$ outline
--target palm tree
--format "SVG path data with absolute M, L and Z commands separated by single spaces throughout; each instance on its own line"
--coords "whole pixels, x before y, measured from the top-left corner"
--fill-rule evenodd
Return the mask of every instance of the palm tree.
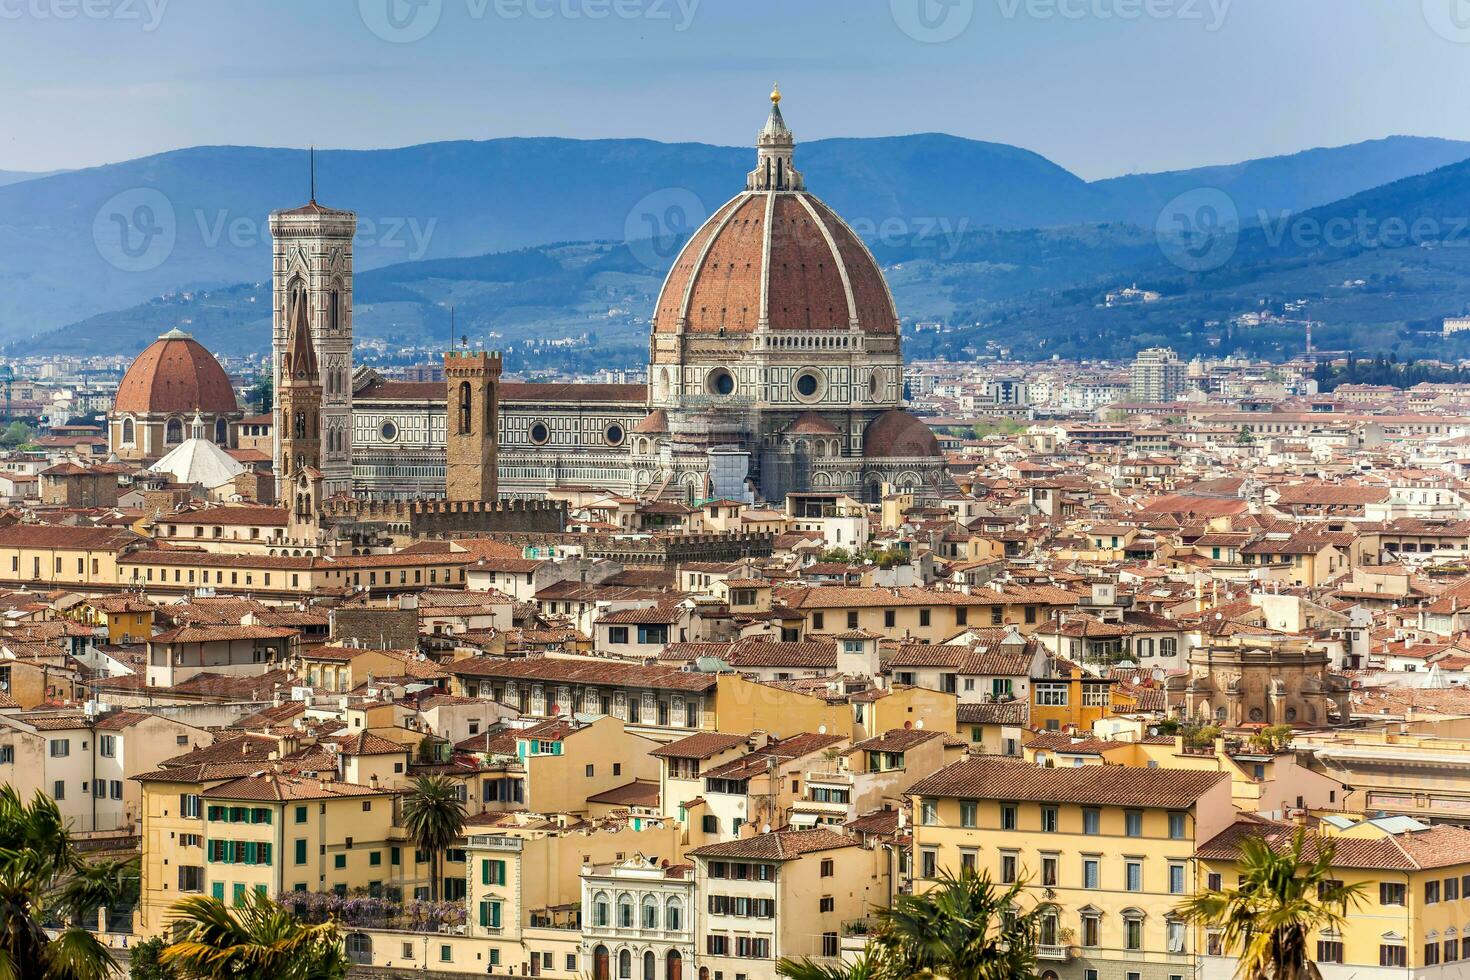
M 108 950 L 85 925 L 100 906 L 111 904 L 126 890 L 126 880 L 137 876 L 136 860 L 85 862 L 77 851 L 55 801 L 38 792 L 28 806 L 10 784 L 0 788 L 0 978 L 7 980 L 103 980 L 111 975 L 116 965 Z M 48 921 L 63 923 L 54 939 L 44 925 Z
M 458 789 L 454 782 L 442 775 L 418 776 L 403 802 L 402 819 L 417 848 L 429 854 L 431 863 L 431 899 L 438 901 L 444 853 L 462 833 L 466 819 L 465 807 L 459 798 Z
M 1001 892 L 988 876 L 966 869 L 958 876 L 946 872 L 934 889 L 919 895 L 899 897 L 892 908 L 877 911 L 878 927 L 862 957 L 851 966 L 831 966 L 808 960 L 783 959 L 776 968 L 779 975 L 793 980 L 1015 980 L 1031 980 L 1035 977 L 1036 947 L 1042 919 L 1052 908 L 1042 903 L 1022 912 L 1020 908 L 1024 882 L 1018 881 Z
M 1308 936 L 1315 931 L 1343 928 L 1348 907 L 1361 901 L 1364 884 L 1345 885 L 1333 876 L 1334 842 L 1319 836 L 1308 838 L 1303 828 L 1297 828 L 1289 847 L 1283 849 L 1260 836 L 1244 838 L 1240 846 L 1238 887 L 1205 891 L 1181 903 L 1176 912 L 1188 921 L 1219 929 L 1221 941 L 1226 950 L 1240 950 L 1236 976 L 1242 980 L 1320 980 L 1321 973 L 1308 956 Z
M 335 922 L 308 925 L 263 894 L 247 890 L 243 903 L 232 910 L 215 897 L 193 896 L 175 904 L 169 921 L 182 934 L 159 956 L 159 962 L 185 980 L 340 980 L 347 975 L 348 963 Z

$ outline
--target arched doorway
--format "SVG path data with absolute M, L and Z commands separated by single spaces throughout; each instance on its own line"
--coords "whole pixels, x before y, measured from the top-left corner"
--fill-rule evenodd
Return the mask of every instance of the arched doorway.
M 594 980 L 610 980 L 610 967 L 609 952 L 607 947 L 599 945 L 594 949 Z
M 682 958 L 680 953 L 676 950 L 670 950 L 667 955 L 666 960 L 666 974 L 667 980 L 682 980 Z

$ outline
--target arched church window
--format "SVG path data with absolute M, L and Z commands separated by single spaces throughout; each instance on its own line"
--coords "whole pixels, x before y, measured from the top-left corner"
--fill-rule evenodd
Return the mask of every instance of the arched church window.
M 183 429 L 182 420 L 173 417 L 166 422 L 165 443 L 178 443 L 183 441 Z
M 328 314 L 328 326 L 331 331 L 338 331 L 340 324 L 341 290 L 335 283 L 333 287 L 329 292 L 327 300 Z
M 132 418 L 127 418 L 122 421 L 121 439 L 124 444 L 131 444 L 135 442 L 135 427 Z
M 221 418 L 216 420 L 214 441 L 220 445 L 226 445 L 228 437 L 228 428 L 225 419 Z
M 305 439 L 307 436 L 307 430 L 306 413 L 298 411 L 294 414 L 293 429 L 293 437 L 299 439 Z
M 459 434 L 473 434 L 472 394 L 470 385 L 468 381 L 463 381 L 460 386 L 459 393 Z

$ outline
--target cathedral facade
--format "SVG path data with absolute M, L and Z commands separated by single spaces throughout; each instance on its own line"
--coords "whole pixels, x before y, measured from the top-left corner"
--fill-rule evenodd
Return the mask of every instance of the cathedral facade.
M 321 493 L 381 499 L 443 498 L 449 480 L 491 496 L 539 497 L 555 486 L 597 487 L 620 493 L 691 501 L 718 496 L 782 498 L 787 492 L 828 489 L 872 500 L 883 484 L 916 491 L 947 483 L 943 456 L 927 424 L 902 410 L 903 370 L 897 310 L 881 271 L 861 239 L 826 205 L 808 192 L 794 161 L 794 141 L 773 91 L 769 116 L 757 139 L 756 165 L 741 190 L 690 237 L 667 276 L 653 312 L 648 385 L 500 383 L 495 360 L 496 406 L 488 433 L 497 452 L 474 459 L 447 459 L 446 450 L 463 418 L 456 378 L 433 384 L 390 380 L 369 369 L 352 370 L 352 213 L 310 204 L 272 215 L 275 311 L 273 339 L 276 391 L 281 392 L 295 324 L 308 325 L 322 389 L 313 427 L 285 417 L 278 397 L 275 421 L 276 474 L 283 488 L 293 476 L 282 454 L 283 434 L 317 432 Z M 474 465 L 497 467 L 494 478 L 474 482 L 467 473 Z

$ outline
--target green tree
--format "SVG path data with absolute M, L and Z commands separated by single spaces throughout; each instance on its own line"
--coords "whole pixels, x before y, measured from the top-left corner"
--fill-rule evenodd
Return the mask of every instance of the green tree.
M 431 856 L 431 899 L 438 901 L 444 853 L 462 833 L 466 818 L 466 811 L 453 781 L 442 775 L 418 776 L 403 801 L 402 814 L 403 824 L 418 848 Z
M 182 980 L 340 980 L 347 976 L 348 964 L 336 923 L 307 924 L 265 895 L 251 889 L 242 904 L 232 909 L 216 898 L 201 896 L 187 898 L 174 905 L 169 921 L 183 934 L 163 951 L 159 961 Z
M 957 877 L 946 872 L 934 889 L 919 895 L 900 896 L 891 908 L 877 911 L 878 924 L 863 957 L 854 964 L 834 967 L 809 960 L 781 959 L 776 973 L 791 980 L 1026 980 L 1035 979 L 1036 950 L 1044 916 L 1054 913 L 1051 905 L 1041 904 L 1021 910 L 1024 883 L 1019 881 L 1001 890 L 985 875 L 966 870 Z
M 0 910 L 0 976 L 8 980 L 106 980 L 117 966 L 109 951 L 86 926 L 94 923 L 97 907 L 112 904 L 126 889 L 126 879 L 136 876 L 136 860 L 86 862 L 78 852 L 55 802 L 39 792 L 27 806 L 13 786 L 0 787 Z M 55 938 L 46 931 L 47 922 L 62 924 Z
M 129 980 L 179 980 L 178 974 L 171 968 L 163 964 L 160 959 L 168 944 L 160 937 L 154 937 L 134 945 L 131 950 L 129 960 Z
M 1238 955 L 1236 975 L 1240 980 L 1320 980 L 1321 973 L 1308 955 L 1308 936 L 1316 930 L 1343 928 L 1349 908 L 1362 900 L 1364 884 L 1344 885 L 1333 872 L 1334 842 L 1321 836 L 1308 837 L 1304 828 L 1297 828 L 1289 846 L 1281 849 L 1259 836 L 1244 839 L 1240 848 L 1238 885 L 1234 888 L 1204 891 L 1180 904 L 1176 910 L 1185 920 L 1219 930 L 1224 948 Z
M 26 424 L 20 421 L 12 421 L 0 434 L 0 446 L 7 448 L 14 448 L 26 444 L 32 439 L 33 431 Z

